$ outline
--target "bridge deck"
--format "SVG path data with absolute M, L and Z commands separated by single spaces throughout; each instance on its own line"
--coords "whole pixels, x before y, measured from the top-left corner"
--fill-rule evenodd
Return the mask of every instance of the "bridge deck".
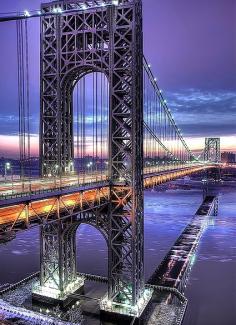
M 6 199 L 12 197 L 27 195 L 30 193 L 52 192 L 57 190 L 63 188 L 67 189 L 71 187 L 79 187 L 90 184 L 95 184 L 100 183 L 108 180 L 107 170 L 106 172 L 105 169 L 102 173 L 97 172 L 87 173 L 86 176 L 83 172 L 81 176 L 75 175 L 60 177 L 42 178 L 26 179 L 23 181 L 19 180 L 14 180 L 11 177 L 4 181 L 0 182 L 0 200 Z M 171 165 L 168 169 L 165 167 L 161 168 L 153 166 L 154 167 L 150 167 L 144 168 L 144 175 L 151 175 L 164 174 L 173 171 L 183 169 L 190 166 L 182 166 L 181 168 L 177 168 Z
M 40 224 L 44 218 L 47 220 L 50 216 L 57 214 L 57 217 L 60 218 L 60 213 L 64 211 L 68 211 L 68 216 L 79 211 L 84 211 L 87 209 L 92 209 L 99 206 L 104 200 L 108 201 L 109 197 L 109 183 L 106 181 L 102 181 L 78 186 L 65 186 L 60 188 L 44 189 L 29 193 L 25 192 L 7 196 L 5 199 L 0 200 L 0 227 L 4 227 L 7 230 L 20 227 L 21 228 L 35 223 Z M 152 173 L 144 175 L 144 187 L 149 187 L 153 186 L 194 173 L 198 172 L 206 168 L 206 166 L 193 166 L 195 167 L 184 168 L 177 170 L 162 171 L 157 173 Z M 125 190 L 126 185 L 123 181 L 115 185 L 120 188 L 121 191 Z
M 16 203 L 24 201 L 32 201 L 39 198 L 47 198 L 64 194 L 76 192 L 79 190 L 84 190 L 88 188 L 96 189 L 98 187 L 108 185 L 108 176 L 104 173 L 103 175 L 96 173 L 90 175 L 85 177 L 79 177 L 75 175 L 56 179 L 52 178 L 48 179 L 35 179 L 27 180 L 24 182 L 20 181 L 8 182 L 0 182 L 0 206 L 12 203 Z M 176 169 L 161 170 L 154 168 L 144 170 L 144 186 L 148 187 L 153 184 L 153 182 L 161 183 L 171 179 L 175 175 L 179 177 L 183 176 L 189 172 L 196 172 L 199 168 L 205 170 L 206 166 L 190 166 Z M 125 184 L 121 180 L 120 184 Z

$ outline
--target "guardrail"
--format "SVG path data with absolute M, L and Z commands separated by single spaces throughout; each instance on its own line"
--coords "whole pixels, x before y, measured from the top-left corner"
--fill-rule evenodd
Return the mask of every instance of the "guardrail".
M 17 288 L 19 286 L 30 280 L 32 280 L 34 278 L 39 276 L 40 272 L 36 272 L 23 279 L 13 284 L 10 284 L 5 288 L 1 290 L 0 291 L 0 295 L 1 295 L 11 290 L 13 290 Z
M 105 180 L 92 182 L 92 181 L 81 184 L 77 184 L 64 186 L 55 186 L 55 187 L 36 190 L 31 191 L 7 194 L 0 194 L 0 201 L 12 199 L 16 198 L 29 197 L 30 197 L 47 193 L 58 192 L 70 189 L 72 190 L 74 189 L 78 189 L 93 185 L 108 185 L 108 179 Z M 193 165 L 191 166 L 186 166 L 179 168 L 151 171 L 153 172 L 148 172 L 144 174 L 144 179 L 149 177 L 161 175 L 165 175 L 171 172 L 174 172 L 187 170 L 193 167 L 205 167 L 202 165 Z
M 62 193 L 67 190 L 71 190 L 73 192 L 78 190 L 79 191 L 85 189 L 91 188 L 91 186 L 107 186 L 109 182 L 105 181 L 101 181 L 97 182 L 92 182 L 81 184 L 71 185 L 59 187 L 55 187 L 48 189 L 44 189 L 26 192 L 15 193 L 15 194 L 0 195 L 0 201 L 14 199 L 18 198 L 27 197 L 31 198 L 42 194 L 55 193 L 55 195 L 61 194 L 65 194 L 66 193 Z

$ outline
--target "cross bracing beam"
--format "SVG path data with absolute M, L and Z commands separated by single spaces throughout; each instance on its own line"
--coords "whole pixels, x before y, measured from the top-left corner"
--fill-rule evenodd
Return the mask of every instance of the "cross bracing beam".
M 30 200 L 24 200 L 20 203 L 7 205 L 7 201 L 5 207 L 0 207 L 0 226 L 8 230 L 26 228 L 31 224 L 42 224 L 54 220 L 60 220 L 77 214 L 82 211 L 85 212 L 89 210 L 97 209 L 105 204 L 108 204 L 109 198 L 109 187 L 101 187 L 96 189 L 81 191 L 70 194 L 52 197 L 45 199 L 39 199 L 35 198 Z

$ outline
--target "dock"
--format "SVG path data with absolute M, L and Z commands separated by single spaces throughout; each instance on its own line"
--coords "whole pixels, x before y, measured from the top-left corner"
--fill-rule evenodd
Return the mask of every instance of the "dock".
M 185 288 L 189 271 L 194 263 L 195 259 L 195 254 L 202 235 L 208 224 L 209 217 L 217 214 L 218 198 L 212 195 L 207 195 L 204 199 L 192 220 L 185 228 L 163 260 L 148 281 L 148 284 L 174 288 L 178 289 L 179 292 L 183 293 Z

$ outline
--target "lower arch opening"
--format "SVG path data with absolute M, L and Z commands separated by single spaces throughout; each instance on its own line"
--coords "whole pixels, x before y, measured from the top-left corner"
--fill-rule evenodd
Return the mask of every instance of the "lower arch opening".
M 97 229 L 93 226 L 88 224 L 80 224 L 76 232 L 76 256 L 77 272 L 85 273 L 107 277 L 108 275 L 108 250 L 107 243 L 105 237 L 105 233 L 103 236 L 102 232 Z

